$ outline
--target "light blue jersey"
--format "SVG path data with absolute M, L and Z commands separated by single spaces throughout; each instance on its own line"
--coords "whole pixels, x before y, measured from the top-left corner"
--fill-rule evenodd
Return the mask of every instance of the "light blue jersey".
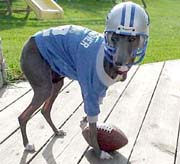
M 80 85 L 84 102 L 84 107 L 85 111 L 88 116 L 97 116 L 100 111 L 99 106 L 99 102 L 105 95 L 107 88 L 102 82 L 99 78 L 96 69 L 96 62 L 99 50 L 103 43 L 104 39 L 102 35 L 96 32 L 83 27 L 77 26 L 71 25 L 73 26 L 62 26 L 54 28 L 50 28 L 50 29 L 39 32 L 34 35 L 36 43 L 40 51 L 42 56 L 49 64 L 53 71 L 54 71 L 60 75 L 73 79 L 78 81 Z

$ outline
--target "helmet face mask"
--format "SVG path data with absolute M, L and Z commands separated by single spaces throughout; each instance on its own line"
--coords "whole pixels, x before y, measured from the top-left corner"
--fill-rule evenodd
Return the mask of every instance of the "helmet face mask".
M 142 41 L 143 37 L 139 36 L 133 36 L 117 34 L 112 32 L 108 32 L 106 35 L 106 44 L 105 49 L 106 47 L 105 55 L 108 60 L 109 58 L 109 62 L 113 63 L 112 64 L 117 66 L 117 67 L 125 65 L 130 66 L 134 64 L 133 62 L 137 56 L 140 56 L 141 50 L 143 46 Z
M 105 55 L 108 60 L 115 65 L 119 64 L 122 65 L 132 66 L 132 65 L 140 63 L 143 59 L 145 55 L 147 45 L 148 41 L 149 31 L 149 19 L 147 14 L 144 9 L 140 6 L 134 3 L 130 2 L 125 2 L 117 5 L 111 10 L 107 17 L 106 24 L 106 28 L 104 33 L 105 37 Z

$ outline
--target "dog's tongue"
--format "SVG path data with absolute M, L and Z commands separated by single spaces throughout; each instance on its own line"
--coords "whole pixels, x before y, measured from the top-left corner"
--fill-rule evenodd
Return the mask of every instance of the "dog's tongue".
M 127 75 L 127 73 L 129 70 L 130 69 L 126 66 L 121 66 L 117 71 L 118 74 L 121 75 Z

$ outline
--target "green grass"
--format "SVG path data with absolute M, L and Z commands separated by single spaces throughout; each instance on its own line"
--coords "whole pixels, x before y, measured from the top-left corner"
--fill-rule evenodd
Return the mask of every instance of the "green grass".
M 8 76 L 9 80 L 15 80 L 21 78 L 22 74 L 19 64 L 19 59 L 22 47 L 24 43 L 28 38 L 31 35 L 38 31 L 49 27 L 67 24 L 75 24 L 84 26 L 103 33 L 104 28 L 104 24 L 105 18 L 108 12 L 114 4 L 109 0 L 70 0 L 73 2 L 68 2 L 68 0 L 59 1 L 59 3 L 63 8 L 65 13 L 63 19 L 55 20 L 37 20 L 35 15 L 32 11 L 28 19 L 25 19 L 25 13 L 15 13 L 11 16 L 7 16 L 4 14 L 0 14 L 0 36 L 3 42 L 3 50 L 4 54 L 8 67 Z M 180 9 L 180 4 L 179 0 L 146 0 L 148 8 L 149 13 L 151 18 L 150 37 L 147 54 L 143 63 L 162 61 L 172 59 L 176 59 L 180 58 L 180 51 L 179 47 L 180 39 L 180 14 L 179 7 Z M 14 0 L 12 4 L 12 9 L 21 9 L 26 8 L 26 4 L 24 0 Z M 134 2 L 142 3 L 140 0 L 134 0 Z M 0 10 L 4 8 L 4 7 L 1 3 Z

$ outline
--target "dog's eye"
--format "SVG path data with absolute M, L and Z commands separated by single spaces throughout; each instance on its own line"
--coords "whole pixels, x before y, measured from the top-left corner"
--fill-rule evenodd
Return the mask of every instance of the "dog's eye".
M 113 36 L 111 39 L 112 42 L 116 42 L 116 40 Z
M 111 37 L 111 41 L 114 43 L 118 42 L 118 38 L 119 39 L 116 35 L 114 35 Z
M 136 39 L 136 37 L 134 36 L 129 36 L 128 38 L 128 42 L 134 42 Z

